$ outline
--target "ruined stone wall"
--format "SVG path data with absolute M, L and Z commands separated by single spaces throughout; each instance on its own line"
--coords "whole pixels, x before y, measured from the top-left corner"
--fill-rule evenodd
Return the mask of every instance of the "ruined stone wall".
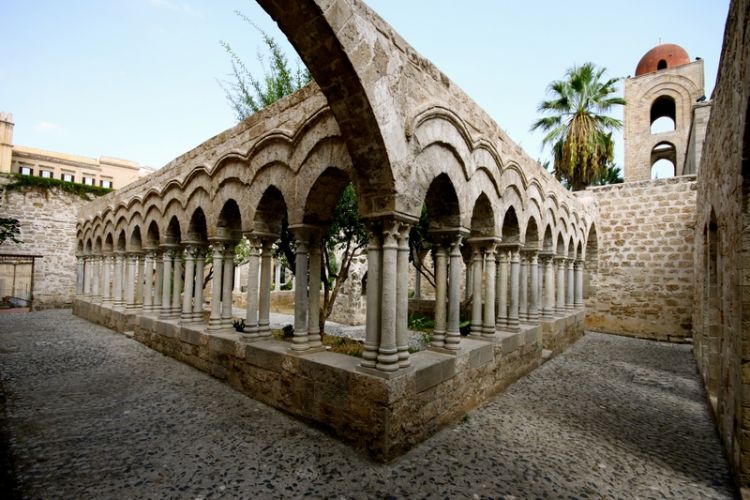
M 31 188 L 22 190 L 3 190 L 0 202 L 0 212 L 3 216 L 15 218 L 20 221 L 21 232 L 19 237 L 23 242 L 16 244 L 7 240 L 0 248 L 0 253 L 9 254 L 40 255 L 35 262 L 33 280 L 33 309 L 40 309 L 70 306 L 75 292 L 76 244 L 76 225 L 79 209 L 86 201 L 77 195 L 55 189 L 43 190 Z M 7 183 L 7 178 L 2 177 L 0 189 Z
M 692 254 L 695 222 L 695 178 L 691 176 L 673 178 L 589 188 L 588 193 L 594 196 L 600 211 L 600 218 L 596 226 L 598 241 L 597 270 L 586 270 L 593 292 L 585 299 L 587 329 L 661 340 L 678 340 L 691 337 L 691 308 L 693 292 Z M 587 254 L 587 261 L 595 257 Z
M 696 361 L 703 376 L 719 429 L 729 459 L 745 498 L 750 486 L 750 31 L 750 0 L 736 0 L 730 6 L 717 82 L 712 99 L 712 108 L 704 145 L 697 185 L 697 221 L 695 229 L 695 286 L 693 316 Z

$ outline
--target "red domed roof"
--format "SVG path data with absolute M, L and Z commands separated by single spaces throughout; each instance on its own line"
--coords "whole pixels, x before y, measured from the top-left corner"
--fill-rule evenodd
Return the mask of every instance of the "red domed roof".
M 687 52 L 681 47 L 675 44 L 661 44 L 648 51 L 641 59 L 637 66 L 635 74 L 638 76 L 656 71 L 662 69 L 671 68 L 690 63 L 690 59 Z

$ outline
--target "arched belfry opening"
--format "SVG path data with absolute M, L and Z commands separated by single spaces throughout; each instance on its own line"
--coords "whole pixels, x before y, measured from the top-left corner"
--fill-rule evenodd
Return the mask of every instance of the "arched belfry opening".
M 651 134 L 654 134 L 674 131 L 676 122 L 676 105 L 673 97 L 666 95 L 662 95 L 654 100 L 651 106 L 650 115 L 650 128 Z
M 667 61 L 664 59 L 660 59 L 657 64 L 657 70 L 662 70 L 667 68 Z
M 674 144 L 666 142 L 661 142 L 654 146 L 651 153 L 651 179 L 657 179 L 670 178 L 676 175 L 677 154 Z

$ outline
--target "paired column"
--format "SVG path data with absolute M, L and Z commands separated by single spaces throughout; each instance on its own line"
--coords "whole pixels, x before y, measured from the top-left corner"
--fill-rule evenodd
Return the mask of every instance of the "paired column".
M 312 231 L 310 235 L 309 246 L 309 269 L 308 292 L 308 341 L 310 348 L 316 348 L 322 346 L 320 327 L 321 285 L 321 270 L 322 260 L 320 235 L 318 231 Z M 269 259 L 268 278 L 268 288 L 270 292 L 270 261 Z
M 113 287 L 114 307 L 124 307 L 125 304 L 123 291 L 124 277 L 124 267 L 125 253 L 117 251 L 115 255 L 114 260 L 114 272 Z
M 153 302 L 151 310 L 153 312 L 157 312 L 161 311 L 164 281 L 164 262 L 162 253 L 157 250 L 154 252 L 155 268 L 154 275 L 155 285 L 153 293 Z
M 223 265 L 222 294 L 221 295 L 221 324 L 223 329 L 232 329 L 233 325 L 232 319 L 233 295 L 234 258 L 236 242 L 229 242 L 224 246 Z
M 136 295 L 135 293 L 136 287 L 138 254 L 134 253 L 130 253 L 126 255 L 126 270 L 125 277 L 126 275 L 125 288 L 125 306 L 128 311 L 132 311 L 136 309 Z
M 498 269 L 497 278 L 496 291 L 497 295 L 496 300 L 497 304 L 496 327 L 501 330 L 507 327 L 508 321 L 508 293 L 509 271 L 509 254 L 506 248 L 501 246 L 497 254 Z
M 291 348 L 296 351 L 304 351 L 310 349 L 308 334 L 308 312 L 307 293 L 309 238 L 308 232 L 303 229 L 297 229 L 294 233 L 296 239 L 295 260 L 295 292 L 294 296 L 295 300 L 294 335 Z
M 472 250 L 469 272 L 471 273 L 471 306 L 470 335 L 474 337 L 481 337 L 483 330 L 482 299 L 482 267 L 483 262 L 482 251 L 480 245 L 469 240 Z
M 484 338 L 491 338 L 495 336 L 496 329 L 495 322 L 496 316 L 495 305 L 496 279 L 496 259 L 495 250 L 496 246 L 494 242 L 484 248 L 485 278 L 484 318 L 482 334 Z
M 112 270 L 113 258 L 111 254 L 108 254 L 103 257 L 102 282 L 102 304 L 111 304 L 113 300 L 112 293 Z
M 81 296 L 84 292 L 84 269 L 85 271 L 84 262 L 84 257 L 81 255 L 76 255 L 76 294 Z
M 175 259 L 176 247 L 171 245 L 167 246 L 165 244 L 162 254 L 162 258 L 161 299 L 159 313 L 159 318 L 164 319 L 169 319 L 171 315 L 172 279 L 173 279 L 173 262 Z
M 92 279 L 91 302 L 99 302 L 101 298 L 100 292 L 101 280 L 100 264 L 101 264 L 101 255 L 92 255 L 91 259 L 92 267 Z
M 83 292 L 85 296 L 90 296 L 92 287 L 91 286 L 91 255 L 85 255 L 84 258 L 84 271 L 83 288 Z
M 395 219 L 370 222 L 370 243 L 368 247 L 368 271 L 366 337 L 362 366 L 390 373 L 409 366 L 408 339 L 408 250 L 409 224 Z
M 527 322 L 529 319 L 529 305 L 528 301 L 529 289 L 528 283 L 529 279 L 529 274 L 528 251 L 520 251 L 520 264 L 519 287 L 519 317 L 520 321 Z
M 246 293 L 246 306 L 245 329 L 240 335 L 241 341 L 249 341 L 260 337 L 258 327 L 259 273 L 261 243 L 258 238 L 251 234 L 246 236 L 249 242 L 248 267 Z
M 193 300 L 195 281 L 195 263 L 198 252 L 198 247 L 194 245 L 190 244 L 186 247 L 185 255 L 184 287 L 182 301 L 182 308 L 180 317 L 181 323 L 189 323 L 194 321 L 193 308 Z
M 460 350 L 460 288 L 462 268 L 462 259 L 461 248 L 462 235 L 456 235 L 451 244 L 449 259 L 450 266 L 449 271 L 448 304 L 448 322 L 446 330 L 445 349 Z
M 554 274 L 553 262 L 554 255 L 549 253 L 544 253 L 539 255 L 543 265 L 543 306 L 541 316 L 543 320 L 551 320 L 553 317 L 555 306 L 555 297 Z
M 194 298 L 192 314 L 192 322 L 203 322 L 203 307 L 204 297 L 203 292 L 204 288 L 205 262 L 206 250 L 205 246 L 196 246 L 194 290 Z
M 136 308 L 141 309 L 143 308 L 145 280 L 145 255 L 139 252 L 136 256 L 136 268 L 135 301 Z
M 436 243 L 435 260 L 435 312 L 434 314 L 435 324 L 433 332 L 432 346 L 441 348 L 445 346 L 446 326 L 446 321 L 447 275 L 447 261 L 448 255 L 446 245 L 442 242 Z
M 261 337 L 267 337 L 271 335 L 270 322 L 271 283 L 272 248 L 273 242 L 278 238 L 275 236 L 261 239 L 260 268 L 260 280 L 258 322 L 258 332 Z
M 184 252 L 181 247 L 177 247 L 174 253 L 174 257 L 172 263 L 172 289 L 171 302 L 169 316 L 170 319 L 179 319 L 181 314 L 181 294 L 183 277 L 182 258 Z
M 510 299 L 507 326 L 508 331 L 518 331 L 520 327 L 519 314 L 519 296 L 520 274 L 520 257 L 518 245 L 512 245 L 510 253 Z
M 142 279 L 143 287 L 142 295 L 143 301 L 143 309 L 144 313 L 149 313 L 153 311 L 154 277 L 154 269 L 156 253 L 153 249 L 148 249 L 145 255 L 144 270 Z
M 222 328 L 221 320 L 222 314 L 221 299 L 223 275 L 223 268 L 225 244 L 223 241 L 214 241 L 212 244 L 212 256 L 213 276 L 212 281 L 211 310 L 208 325 L 208 330 L 218 330 Z
M 565 265 L 567 269 L 566 294 L 566 310 L 570 312 L 574 310 L 574 284 L 575 280 L 574 273 L 574 259 L 566 259 Z
M 579 309 L 584 307 L 583 296 L 583 279 L 584 261 L 581 259 L 577 259 L 574 264 L 575 266 L 574 270 L 575 276 L 575 293 L 574 304 L 575 308 Z
M 539 293 L 540 289 L 539 270 L 537 254 L 536 250 L 531 250 L 527 253 L 529 265 L 530 290 L 528 312 L 528 321 L 533 322 L 538 322 L 540 317 L 539 310 L 540 298 Z
M 565 261 L 565 257 L 555 257 L 555 262 L 557 270 L 557 294 L 555 310 L 556 314 L 560 315 L 564 315 L 566 311 L 565 304 L 565 278 L 566 274 Z

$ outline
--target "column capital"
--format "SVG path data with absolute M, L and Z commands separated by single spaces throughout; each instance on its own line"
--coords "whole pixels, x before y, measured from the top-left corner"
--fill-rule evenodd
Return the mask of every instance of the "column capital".
M 490 235 L 489 237 L 471 237 L 466 240 L 469 245 L 474 249 L 476 249 L 482 252 L 486 252 L 493 253 L 500 243 L 501 239 Z
M 450 228 L 432 229 L 428 231 L 428 234 L 432 240 L 450 247 L 457 243 L 460 245 L 461 241 L 467 237 L 471 232 L 467 229 L 462 227 Z

